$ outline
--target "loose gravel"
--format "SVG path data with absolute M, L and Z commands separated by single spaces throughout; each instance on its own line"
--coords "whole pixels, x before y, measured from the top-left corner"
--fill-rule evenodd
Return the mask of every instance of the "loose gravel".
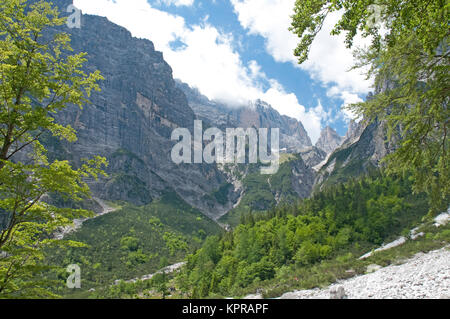
M 450 246 L 427 253 L 419 253 L 404 263 L 399 265 L 391 265 L 380 269 L 372 273 L 355 277 L 350 279 L 339 281 L 325 289 L 320 289 L 304 290 L 286 293 L 279 298 L 282 299 L 329 299 L 332 294 L 337 291 L 339 287 L 343 287 L 345 292 L 346 298 L 353 299 L 450 299 Z

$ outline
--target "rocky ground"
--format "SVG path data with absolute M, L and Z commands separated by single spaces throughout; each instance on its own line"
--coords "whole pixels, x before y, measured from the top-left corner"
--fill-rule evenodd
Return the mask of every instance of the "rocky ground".
M 441 249 L 425 253 L 419 253 L 410 259 L 402 261 L 384 268 L 375 264 L 367 266 L 367 274 L 340 281 L 326 288 L 320 289 L 303 290 L 285 293 L 279 299 L 376 299 L 450 299 L 450 245 Z M 401 245 L 406 241 L 405 237 L 400 238 L 360 257 L 361 260 L 371 256 L 373 252 L 385 250 Z M 445 225 L 450 222 L 450 208 L 434 219 L 434 226 L 439 227 Z M 414 240 L 424 234 L 417 232 L 418 228 L 411 230 L 410 238 Z M 245 299 L 262 299 L 261 294 L 253 294 L 245 297 Z
M 73 224 L 62 228 L 57 232 L 54 234 L 54 238 L 57 239 L 63 239 L 66 235 L 79 229 L 80 229 L 83 223 L 84 222 L 90 219 L 96 218 L 103 215 L 108 214 L 115 211 L 116 209 L 117 208 L 110 207 L 107 203 L 100 199 L 95 197 L 93 198 L 102 208 L 102 212 L 90 218 L 77 219 L 73 220 Z
M 378 270 L 372 273 L 337 282 L 325 289 L 317 289 L 289 292 L 280 297 L 282 299 L 321 299 L 338 298 L 361 299 L 371 298 L 376 299 L 416 299 L 425 298 L 429 299 L 446 298 L 450 298 L 450 245 L 439 250 L 433 251 L 425 254 L 421 253 L 417 254 L 406 262 L 399 265 L 392 265 Z
M 151 274 L 145 275 L 139 278 L 135 278 L 130 280 L 124 281 L 127 283 L 135 283 L 139 280 L 143 281 L 148 280 L 150 280 L 154 275 L 159 274 L 165 272 L 166 274 L 174 272 L 178 270 L 183 267 L 186 263 L 187 262 L 180 262 L 175 264 L 166 267 L 156 272 Z M 116 285 L 119 284 L 121 280 L 117 280 L 113 283 Z

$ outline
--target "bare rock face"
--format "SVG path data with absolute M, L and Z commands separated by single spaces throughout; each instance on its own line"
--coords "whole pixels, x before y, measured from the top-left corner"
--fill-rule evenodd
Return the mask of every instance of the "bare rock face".
M 208 99 L 186 85 L 174 81 L 170 66 L 165 62 L 161 52 L 156 51 L 151 41 L 133 38 L 127 30 L 110 22 L 105 18 L 94 16 L 82 15 L 81 28 L 70 29 L 65 26 L 48 32 L 63 31 L 70 34 L 74 52 L 86 52 L 88 61 L 85 66 L 86 73 L 99 70 L 106 80 L 100 82 L 101 91 L 93 93 L 90 99 L 92 103 L 79 108 L 71 106 L 56 114 L 56 120 L 63 124 L 70 124 L 77 132 L 78 140 L 74 143 L 66 143 L 48 136 L 44 142 L 53 157 L 68 159 L 75 165 L 80 165 L 81 159 L 99 155 L 106 157 L 109 163 L 107 170 L 109 177 L 96 182 L 89 182 L 95 196 L 110 200 L 121 200 L 144 206 L 167 192 L 175 192 L 190 205 L 198 208 L 209 217 L 216 219 L 223 215 L 236 205 L 242 190 L 228 180 L 229 176 L 214 164 L 174 164 L 170 155 L 174 143 L 170 138 L 174 128 L 188 128 L 192 131 L 195 119 L 205 120 L 204 127 L 215 126 L 221 129 L 231 127 L 280 128 L 280 146 L 287 152 L 293 153 L 311 146 L 311 142 L 302 124 L 297 120 L 281 115 L 267 103 L 258 100 L 242 107 L 231 107 Z M 289 164 L 289 170 L 281 172 L 278 179 L 289 179 L 290 186 L 288 194 L 274 185 L 274 197 L 279 201 L 288 196 L 309 197 L 314 179 L 314 171 L 300 159 Z M 53 2 L 65 16 L 65 10 L 72 2 L 68 0 L 57 0 Z M 216 197 L 220 192 L 220 200 Z
M 280 148 L 289 153 L 297 153 L 304 148 L 312 146 L 311 141 L 301 122 L 293 118 L 279 114 L 272 106 L 265 102 L 260 100 L 253 101 L 247 105 L 235 106 L 230 106 L 217 101 L 211 101 L 197 90 L 184 83 L 177 81 L 178 86 L 185 94 L 191 107 L 199 119 L 209 123 L 213 126 L 223 129 L 230 127 L 238 127 L 247 128 L 251 127 L 258 128 L 280 128 Z
M 259 100 L 242 107 L 231 107 L 216 101 L 211 101 L 183 83 L 178 83 L 173 79 L 171 67 L 165 62 L 161 52 L 156 51 L 151 41 L 133 38 L 127 30 L 114 24 L 102 17 L 83 15 L 80 29 L 63 27 L 57 30 L 71 34 L 74 52 L 86 52 L 88 61 L 85 67 L 86 73 L 99 69 L 106 80 L 100 82 L 101 92 L 94 92 L 90 99 L 92 103 L 85 106 L 81 109 L 71 106 L 57 114 L 56 120 L 64 124 L 69 124 L 77 130 L 78 140 L 74 143 L 65 143 L 49 137 L 43 142 L 49 148 L 50 156 L 68 159 L 76 165 L 80 164 L 82 158 L 88 158 L 97 155 L 105 156 L 109 162 L 107 172 L 109 177 L 98 182 L 89 182 L 96 197 L 112 200 L 124 200 L 140 205 L 149 203 L 166 192 L 175 192 L 188 203 L 214 219 L 223 215 L 235 205 L 239 197 L 238 187 L 222 187 L 230 182 L 227 176 L 215 165 L 174 164 L 169 155 L 175 142 L 170 140 L 171 131 L 178 127 L 193 129 L 194 119 L 202 119 L 210 125 L 220 128 L 233 127 L 280 128 L 280 146 L 286 153 L 299 153 L 304 160 L 290 167 L 289 176 L 292 182 L 292 189 L 301 197 L 309 196 L 315 176 L 311 168 L 321 162 L 342 143 L 342 139 L 332 128 L 326 128 L 314 148 L 301 122 L 280 114 L 268 104 Z M 316 184 L 320 184 L 342 170 L 357 174 L 371 166 L 377 166 L 382 157 L 390 152 L 390 146 L 386 144 L 385 132 L 381 123 L 373 123 L 366 127 L 351 127 L 348 135 L 349 143 L 333 153 L 316 178 Z M 72 0 L 53 0 L 66 16 L 65 10 Z M 218 202 L 213 195 L 222 189 L 228 190 Z M 278 200 L 284 195 L 275 192 Z M 358 139 L 349 138 L 360 135 Z
M 326 159 L 327 153 L 324 151 L 314 146 L 307 148 L 300 151 L 300 154 L 303 160 L 308 167 L 314 167 L 322 162 Z
M 315 183 L 316 187 L 322 187 L 326 184 L 332 184 L 338 182 L 342 182 L 351 177 L 356 177 L 382 165 L 381 160 L 387 155 L 394 151 L 396 147 L 396 140 L 389 141 L 387 137 L 385 123 L 376 120 L 367 125 L 363 122 L 360 124 L 363 129 L 362 134 L 357 138 L 352 141 L 346 142 L 338 149 L 328 157 L 326 164 L 323 165 L 317 175 Z
M 356 121 L 352 119 L 349 123 L 348 130 L 345 137 L 344 136 L 344 140 L 343 144 L 349 143 L 353 142 L 360 137 L 365 127 L 364 121 L 356 122 Z
M 235 191 L 231 196 L 238 193 L 237 202 L 241 202 L 242 198 L 251 193 L 258 193 L 263 189 L 273 196 L 273 200 L 268 201 L 267 198 L 246 203 L 255 210 L 265 210 L 276 204 L 286 201 L 290 201 L 294 198 L 306 198 L 310 196 L 316 174 L 312 168 L 313 163 L 323 161 L 326 156 L 324 152 L 312 146 L 310 139 L 301 122 L 289 117 L 281 115 L 268 104 L 263 101 L 258 100 L 242 106 L 232 106 L 216 101 L 211 101 L 197 90 L 182 82 L 177 80 L 177 85 L 185 94 L 191 107 L 198 118 L 204 121 L 204 125 L 217 127 L 223 131 L 227 128 L 280 128 L 280 148 L 282 153 L 296 154 L 274 175 L 262 180 L 258 178 L 258 184 L 242 185 L 245 179 L 254 178 L 252 168 L 247 167 L 243 170 L 237 166 L 230 170 L 222 170 L 228 177 L 228 181 L 235 186 Z M 306 149 L 312 149 L 309 155 L 301 153 Z M 290 185 L 284 188 L 280 185 Z
M 315 146 L 328 154 L 332 153 L 335 150 L 342 144 L 343 140 L 343 138 L 337 134 L 335 130 L 328 126 L 323 130 L 322 131 L 318 141 L 316 142 Z
M 109 178 L 98 183 L 90 183 L 95 195 L 105 199 L 130 201 L 136 204 L 145 204 L 160 196 L 163 192 L 174 191 L 190 204 L 200 209 L 214 219 L 216 212 L 223 212 L 227 208 L 206 196 L 217 190 L 225 182 L 225 178 L 215 165 L 177 165 L 172 162 L 170 153 L 175 142 L 170 140 L 171 132 L 178 127 L 192 129 L 195 117 L 184 94 L 176 85 L 172 75 L 172 69 L 164 60 L 161 52 L 155 51 L 152 41 L 134 38 L 127 30 L 114 24 L 102 17 L 83 15 L 80 29 L 63 27 L 57 30 L 71 34 L 71 44 L 75 52 L 86 52 L 88 61 L 85 67 L 87 73 L 99 69 L 105 80 L 100 82 L 101 92 L 94 92 L 90 98 L 91 104 L 85 106 L 81 109 L 71 106 L 58 113 L 56 119 L 60 123 L 72 125 L 77 132 L 78 141 L 70 144 L 60 142 L 50 138 L 46 143 L 55 156 L 65 156 L 77 164 L 83 159 L 98 155 L 105 156 L 110 164 L 107 170 Z M 71 1 L 57 0 L 53 3 L 58 6 L 63 13 Z
M 294 191 L 295 191 L 299 198 L 306 198 L 310 196 L 314 185 L 315 173 L 311 166 L 305 163 L 301 158 L 301 154 L 298 160 L 290 162 L 291 168 L 291 184 Z

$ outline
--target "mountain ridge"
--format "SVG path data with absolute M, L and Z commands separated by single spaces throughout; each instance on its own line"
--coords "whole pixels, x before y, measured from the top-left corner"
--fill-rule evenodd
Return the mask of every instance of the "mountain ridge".
M 305 148 L 312 146 L 311 140 L 302 123 L 295 119 L 285 115 L 282 115 L 269 104 L 259 99 L 254 101 L 249 101 L 248 105 L 235 106 L 231 106 L 221 102 L 212 100 L 201 94 L 198 89 L 192 88 L 187 84 L 180 81 L 176 80 L 178 86 L 185 94 L 188 100 L 190 106 L 199 119 L 206 121 L 212 125 L 222 129 L 229 127 L 238 127 L 247 128 L 251 127 L 260 128 L 280 128 L 280 147 L 284 152 L 295 153 Z

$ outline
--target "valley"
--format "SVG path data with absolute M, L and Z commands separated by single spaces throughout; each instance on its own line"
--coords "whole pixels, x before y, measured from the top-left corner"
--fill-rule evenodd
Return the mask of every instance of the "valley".
M 310 75 L 311 88 L 301 91 L 309 97 L 310 108 L 300 107 L 294 94 L 275 89 L 283 86 L 261 71 L 255 60 L 245 61 L 249 72 L 241 76 L 256 86 L 245 102 L 231 103 L 229 99 L 208 97 L 195 85 L 186 83 L 176 77 L 181 64 L 168 64 L 181 49 L 171 47 L 179 39 L 170 33 L 169 54 L 157 50 L 161 37 L 155 34 L 155 43 L 101 16 L 84 14 L 78 28 L 51 18 L 41 37 L 13 47 L 17 50 L 17 65 L 11 66 L 12 59 L 2 58 L 1 72 L 23 72 L 0 82 L 2 88 L 16 81 L 35 87 L 14 90 L 7 87 L 1 94 L 9 94 L 0 112 L 0 213 L 0 297 L 13 298 L 120 299 L 248 299 L 271 298 L 289 299 L 400 298 L 449 298 L 450 242 L 447 136 L 439 133 L 442 126 L 420 126 L 419 135 L 405 137 L 422 117 L 431 120 L 432 116 L 416 115 L 404 125 L 396 114 L 398 97 L 387 106 L 382 104 L 396 88 L 411 88 L 384 73 L 378 77 L 366 101 L 336 84 L 320 97 L 326 102 L 338 98 L 368 105 L 369 110 L 350 119 L 349 112 L 327 113 L 312 88 L 319 91 L 320 77 Z M 27 64 L 21 52 L 34 45 L 51 53 L 36 57 L 35 72 L 54 76 L 40 82 L 31 77 L 32 58 Z M 59 12 L 67 18 L 72 0 L 52 0 L 58 8 L 51 12 L 49 3 L 32 0 L 40 10 L 51 16 Z M 75 265 L 82 272 L 77 274 L 81 287 L 68 286 L 68 267 Z M 11 37 L 9 29 L 0 34 L 0 43 L 11 46 L 22 37 Z M 294 96 L 298 107 L 295 118 L 283 114 Z M 259 133 L 254 140 L 251 135 L 224 137 L 228 130 Z M 179 131 L 189 137 L 186 148 L 177 148 Z M 284 93 L 279 106 L 263 100 Z M 444 110 L 438 118 L 448 124 L 448 95 Z M 345 121 L 346 135 L 331 125 L 338 121 Z M 38 12 L 18 17 L 32 24 Z M 75 58 L 65 51 L 68 42 L 75 53 L 84 52 Z M 49 92 L 58 91 L 65 89 L 60 102 Z M 217 161 L 224 148 L 231 161 Z M 260 132 L 279 132 L 279 139 L 269 134 L 266 140 Z M 40 43 L 53 43 L 55 38 L 61 46 L 49 47 Z M 415 110 L 410 104 L 401 106 L 404 112 Z M 67 64 L 53 65 L 54 61 L 66 58 Z M 234 150 L 235 138 L 244 155 Z M 208 16 L 199 27 L 208 29 Z M 214 43 L 223 48 L 228 42 L 224 40 Z M 275 171 L 266 172 L 268 165 L 277 166 Z M 211 158 L 206 159 L 204 149 L 211 151 Z M 319 114 L 320 133 L 315 126 Z M 204 134 L 209 129 L 214 129 L 215 134 Z M 9 51 L 0 46 L 4 57 Z
M 382 122 L 351 122 L 346 137 L 341 137 L 327 125 L 314 147 L 301 122 L 278 113 L 271 105 L 259 100 L 238 107 L 211 100 L 187 84 L 173 79 L 170 67 L 149 41 L 132 38 L 127 31 L 100 17 L 87 16 L 83 31 L 71 30 L 74 48 L 84 49 L 91 56 L 109 56 L 104 60 L 89 59 L 90 67 L 100 68 L 108 80 L 102 83 L 102 91 L 93 95 L 92 104 L 77 112 L 65 111 L 58 115 L 59 120 L 74 125 L 80 138 L 72 145 L 48 144 L 50 151 L 60 155 L 62 147 L 76 164 L 79 154 L 100 153 L 108 159 L 108 177 L 90 184 L 94 195 L 115 204 L 117 208 L 114 213 L 88 220 L 66 239 L 86 243 L 87 247 L 52 253 L 51 262 L 57 264 L 79 263 L 83 270 L 83 292 L 61 289 L 66 296 L 130 297 L 135 296 L 155 296 L 168 284 L 183 297 L 237 296 L 258 286 L 272 287 L 264 295 L 269 296 L 295 286 L 310 287 L 334 277 L 325 270 L 318 278 L 305 276 L 330 259 L 345 264 L 364 251 L 400 234 L 403 228 L 411 227 L 427 214 L 424 195 L 410 195 L 411 187 L 408 180 L 380 175 L 381 161 L 394 147 L 386 142 L 386 128 Z M 169 155 L 173 144 L 168 133 L 176 127 L 194 128 L 194 120 L 201 120 L 204 128 L 280 128 L 280 158 L 278 171 L 272 175 L 261 175 L 260 164 L 173 164 Z M 161 282 L 162 273 L 157 271 L 171 264 L 184 265 Z M 94 35 L 99 27 L 107 34 L 116 34 L 115 38 L 100 39 Z M 125 43 L 129 43 L 126 60 L 136 64 L 124 63 L 121 48 Z M 155 287 L 150 294 L 139 292 L 144 287 Z M 292 282 L 292 278 L 303 277 L 305 281 Z M 120 85 L 125 80 L 126 88 Z

